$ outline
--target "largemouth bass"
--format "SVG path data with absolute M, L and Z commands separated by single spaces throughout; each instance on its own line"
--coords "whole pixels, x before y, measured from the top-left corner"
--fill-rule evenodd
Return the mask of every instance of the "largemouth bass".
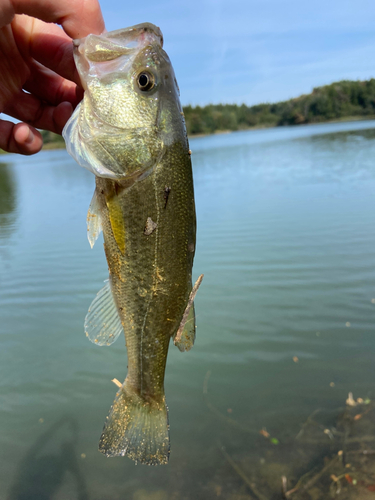
M 93 301 L 85 320 L 85 331 L 90 340 L 99 345 L 109 345 L 124 331 L 126 340 L 128 363 L 128 372 L 106 420 L 99 444 L 99 450 L 107 456 L 127 455 L 136 462 L 155 465 L 168 463 L 170 453 L 168 414 L 164 392 L 164 377 L 170 338 L 182 351 L 191 349 L 195 338 L 195 317 L 193 300 L 201 279 L 192 288 L 192 268 L 195 249 L 196 225 L 193 182 L 189 147 L 176 79 L 169 58 L 162 48 L 163 40 L 161 31 L 152 24 L 147 23 L 100 35 L 90 35 L 75 42 L 75 61 L 85 92 L 83 101 L 77 108 L 63 131 L 68 151 L 78 163 L 96 175 L 96 188 L 88 213 L 88 237 L 92 247 L 102 229 L 104 237 L 104 247 L 109 269 L 109 280 Z

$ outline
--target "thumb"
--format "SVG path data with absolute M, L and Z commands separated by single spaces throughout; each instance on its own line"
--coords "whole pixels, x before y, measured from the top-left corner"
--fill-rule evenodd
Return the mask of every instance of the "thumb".
M 5 120 L 0 120 L 0 148 L 9 153 L 16 153 L 26 155 L 31 155 L 40 151 L 43 144 L 42 136 L 36 129 L 25 123 L 20 123 L 16 124 Z

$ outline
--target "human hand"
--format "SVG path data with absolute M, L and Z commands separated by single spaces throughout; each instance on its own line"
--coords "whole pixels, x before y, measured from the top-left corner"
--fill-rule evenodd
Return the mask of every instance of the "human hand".
M 0 119 L 0 148 L 6 151 L 28 155 L 39 152 L 43 144 L 41 135 L 35 128 L 45 129 L 60 134 L 73 109 L 81 99 L 83 94 L 73 58 L 72 38 L 81 38 L 91 33 L 101 34 L 105 28 L 98 0 L 0 0 L 0 111 L 22 121 L 17 124 Z M 59 23 L 63 29 L 58 26 L 52 23 Z

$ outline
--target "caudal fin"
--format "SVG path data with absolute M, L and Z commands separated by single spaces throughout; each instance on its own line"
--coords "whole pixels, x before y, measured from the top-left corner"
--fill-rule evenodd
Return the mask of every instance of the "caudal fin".
M 99 451 L 108 457 L 117 456 L 127 456 L 136 462 L 149 465 L 168 464 L 170 450 L 169 437 L 168 411 L 165 402 L 165 396 L 161 397 L 159 402 L 154 400 L 147 401 L 128 389 L 125 383 L 118 392 L 105 423 L 99 443 Z

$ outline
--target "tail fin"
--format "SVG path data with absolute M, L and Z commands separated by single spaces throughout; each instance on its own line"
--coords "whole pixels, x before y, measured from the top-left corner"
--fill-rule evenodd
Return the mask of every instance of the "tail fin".
M 169 440 L 168 410 L 165 403 L 165 396 L 161 397 L 159 402 L 154 400 L 147 401 L 129 389 L 125 383 L 117 394 L 106 421 L 99 443 L 99 451 L 109 457 L 126 455 L 137 463 L 151 465 L 168 464 L 170 449 Z

